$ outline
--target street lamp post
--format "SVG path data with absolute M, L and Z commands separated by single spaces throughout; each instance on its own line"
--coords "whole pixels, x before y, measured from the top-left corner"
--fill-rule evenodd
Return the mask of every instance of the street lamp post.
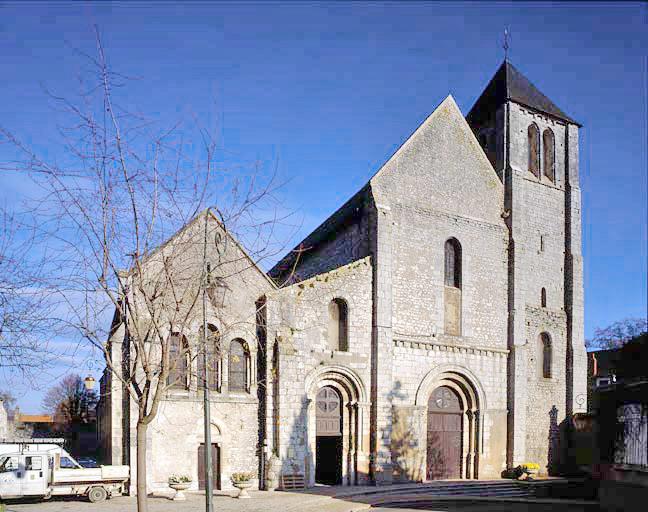
M 91 391 L 94 387 L 95 383 L 95 378 L 89 375 L 84 379 L 84 385 L 87 391 Z
M 213 475 L 211 445 L 211 431 L 210 408 L 208 369 L 207 344 L 207 329 L 206 308 L 207 282 L 209 277 L 207 269 L 207 238 L 209 214 L 208 208 L 205 215 L 205 221 L 203 247 L 203 264 L 201 284 L 202 286 L 202 307 L 203 325 L 202 332 L 203 354 L 203 387 L 204 409 L 204 438 L 205 442 L 204 459 L 205 470 L 206 512 L 213 512 Z

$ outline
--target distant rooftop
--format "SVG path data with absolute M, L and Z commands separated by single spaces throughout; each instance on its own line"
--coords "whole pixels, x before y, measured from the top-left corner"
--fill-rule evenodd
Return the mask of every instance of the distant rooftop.
M 15 422 L 28 423 L 52 423 L 55 421 L 51 415 L 35 415 L 19 413 L 15 415 L 14 420 Z

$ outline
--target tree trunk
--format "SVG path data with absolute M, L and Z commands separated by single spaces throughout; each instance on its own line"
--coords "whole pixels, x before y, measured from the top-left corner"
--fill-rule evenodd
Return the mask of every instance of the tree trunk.
M 148 426 L 149 425 L 138 420 L 137 427 L 137 443 L 136 447 L 137 469 L 137 481 L 136 485 L 137 499 L 137 508 L 138 512 L 148 512 L 147 491 L 147 441 L 146 437 Z

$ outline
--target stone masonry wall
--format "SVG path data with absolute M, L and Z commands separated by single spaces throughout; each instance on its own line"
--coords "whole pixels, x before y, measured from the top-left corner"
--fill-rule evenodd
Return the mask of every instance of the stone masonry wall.
M 232 472 L 243 471 L 258 474 L 259 430 L 256 363 L 259 347 L 257 341 L 257 300 L 275 287 L 268 277 L 261 272 L 234 239 L 226 235 L 214 219 L 210 217 L 207 257 L 212 269 L 211 279 L 223 285 L 217 299 L 207 301 L 206 322 L 217 327 L 220 335 L 222 389 L 211 391 L 213 443 L 219 444 L 221 455 L 221 482 L 224 489 L 231 488 L 230 476 Z M 197 489 L 198 447 L 204 438 L 202 394 L 197 381 L 198 357 L 202 357 L 201 343 L 202 312 L 199 299 L 196 306 L 182 327 L 182 332 L 188 343 L 191 356 L 189 386 L 167 388 L 164 392 L 159 414 L 149 426 L 147 441 L 149 467 L 147 487 L 152 490 L 169 489 L 166 480 L 170 474 L 188 474 L 193 478 L 192 487 Z M 199 217 L 195 222 L 179 233 L 144 264 L 154 266 L 160 263 L 155 259 L 169 252 L 179 257 L 169 260 L 174 267 L 171 272 L 178 277 L 175 290 L 181 294 L 183 286 L 196 286 L 202 271 L 202 258 L 204 217 Z M 243 339 L 248 347 L 248 392 L 230 392 L 228 371 L 230 342 L 237 338 Z M 128 450 L 121 457 L 131 465 L 131 490 L 136 486 L 136 427 L 138 415 L 135 402 L 130 399 L 129 424 L 121 435 Z M 121 396 L 114 394 L 112 410 L 123 410 L 129 405 L 118 403 Z M 114 432 L 113 447 L 121 445 Z
M 357 387 L 352 393 L 360 411 L 360 427 L 356 441 L 358 482 L 366 482 L 368 475 L 368 441 L 369 437 L 368 394 L 370 383 L 370 357 L 372 305 L 371 285 L 372 273 L 370 258 L 365 258 L 267 295 L 268 340 L 277 340 L 280 354 L 278 372 L 278 396 L 270 396 L 274 404 L 268 406 L 268 412 L 278 411 L 277 417 L 269 421 L 278 432 L 279 446 L 271 447 L 278 450 L 281 463 L 281 470 L 284 474 L 303 473 L 310 484 L 314 482 L 316 460 L 315 445 L 314 399 L 318 388 L 323 384 L 318 376 L 326 374 L 327 381 L 338 379 L 350 388 Z M 330 351 L 327 340 L 329 303 L 335 298 L 341 298 L 348 303 L 349 351 Z M 346 449 L 354 442 L 346 429 L 344 435 Z M 344 424 L 348 429 L 348 419 L 345 415 Z M 345 463 L 345 476 L 349 475 Z M 344 414 L 349 414 L 346 406 Z
M 528 361 L 527 373 L 525 381 L 528 399 L 527 405 L 526 454 L 529 461 L 538 462 L 542 473 L 555 473 L 559 466 L 561 453 L 559 425 L 565 417 L 566 383 L 566 316 L 564 311 L 552 311 L 546 308 L 526 306 L 527 340 L 526 348 Z M 543 378 L 543 347 L 539 335 L 544 332 L 549 333 L 552 341 L 552 353 L 551 378 Z
M 534 112 L 515 104 L 510 104 L 510 161 L 512 177 L 512 234 L 515 250 L 515 307 L 514 352 L 517 363 L 512 378 L 513 389 L 524 397 L 525 403 L 520 411 L 514 411 L 516 419 L 513 434 L 519 448 L 514 455 L 513 465 L 522 462 L 521 458 L 539 463 L 543 472 L 555 472 L 559 464 L 560 441 L 558 427 L 567 415 L 568 387 L 568 331 L 565 283 L 571 284 L 571 275 L 566 279 L 565 256 L 568 245 L 565 228 L 566 206 L 565 193 L 568 155 L 565 124 Z M 550 127 L 555 137 L 555 159 L 556 180 L 553 184 L 543 173 L 540 180 L 528 171 L 528 147 L 527 128 L 532 121 L 537 124 L 541 132 Z M 547 380 L 542 377 L 541 343 L 539 337 L 542 332 L 548 333 L 552 341 L 552 378 Z M 546 289 L 546 307 L 541 307 L 541 289 Z M 544 152 L 541 145 L 541 170 L 544 165 Z M 586 380 L 585 372 L 575 380 Z
M 393 278 L 393 300 L 394 336 L 405 336 L 425 338 L 444 334 L 444 242 L 454 236 L 461 244 L 462 261 L 461 318 L 461 337 L 470 339 L 479 345 L 506 348 L 506 291 L 507 277 L 506 260 L 507 234 L 505 228 L 475 219 L 422 208 L 414 208 L 408 205 L 396 204 L 394 208 L 394 251 Z
M 483 421 L 479 431 L 478 473 L 480 477 L 498 476 L 505 464 L 506 446 L 507 349 L 507 254 L 508 232 L 502 217 L 503 205 L 503 186 L 453 100 L 448 97 L 371 181 L 377 205 L 390 206 L 392 231 L 389 250 L 391 254 L 390 272 L 385 289 L 391 291 L 393 337 L 392 382 L 389 388 L 380 390 L 378 399 L 393 405 L 392 460 L 397 478 L 413 480 L 425 478 L 427 440 L 426 427 L 427 400 L 433 389 L 423 389 L 424 396 L 416 397 L 426 377 L 450 368 L 467 379 L 475 389 L 481 390 L 480 414 Z M 461 337 L 444 334 L 444 244 L 449 237 L 455 237 L 461 245 Z
M 186 474 L 192 478 L 191 489 L 198 490 L 198 449 L 200 444 L 204 442 L 203 407 L 202 397 L 198 393 L 193 396 L 167 400 L 161 405 L 158 417 L 151 427 L 150 456 L 150 488 L 160 490 L 168 490 L 168 477 L 174 474 Z M 256 476 L 258 467 L 257 426 L 257 404 L 256 397 L 241 395 L 213 399 L 211 409 L 211 442 L 220 446 L 221 489 L 233 489 L 230 479 L 232 472 L 253 472 Z
M 351 222 L 339 228 L 331 238 L 321 243 L 318 247 L 311 249 L 307 248 L 294 271 L 294 275 L 290 276 L 288 282 L 298 282 L 340 267 L 368 256 L 367 233 L 368 228 L 366 216 L 356 218 Z
M 479 459 L 479 478 L 498 478 L 506 463 L 506 411 L 507 350 L 471 347 L 466 345 L 459 346 L 438 340 L 423 342 L 415 342 L 396 338 L 394 353 L 394 383 L 392 397 L 395 414 L 406 409 L 415 420 L 408 430 L 407 450 L 402 450 L 402 438 L 395 446 L 393 458 L 398 472 L 402 472 L 402 479 L 411 480 L 425 479 L 427 438 L 427 402 L 432 389 L 426 389 L 423 384 L 426 377 L 450 370 L 470 376 L 483 394 L 485 403 L 480 404 L 480 413 L 483 417 L 483 429 L 481 433 Z

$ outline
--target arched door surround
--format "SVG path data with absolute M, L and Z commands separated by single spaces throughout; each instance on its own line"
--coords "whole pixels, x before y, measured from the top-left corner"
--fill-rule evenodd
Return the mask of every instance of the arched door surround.
M 482 388 L 475 376 L 466 368 L 456 365 L 439 366 L 430 371 L 423 379 L 416 393 L 415 405 L 425 407 L 429 417 L 430 411 L 430 401 L 435 398 L 434 392 L 439 388 L 446 389 L 442 394 L 449 400 L 455 400 L 453 407 L 460 409 L 455 412 L 460 414 L 460 431 L 461 455 L 459 471 L 459 477 L 463 479 L 477 479 L 479 474 L 479 458 L 482 451 L 483 423 L 483 412 L 486 408 L 485 396 Z M 448 431 L 458 427 L 458 418 L 448 420 Z M 434 474 L 434 470 L 428 467 L 428 461 L 426 461 L 426 475 Z M 427 432 L 424 446 L 428 446 Z M 449 424 L 454 421 L 453 425 Z
M 307 431 L 309 454 L 304 462 L 304 469 L 307 485 L 311 486 L 315 484 L 317 471 L 318 434 L 328 432 L 334 437 L 335 422 L 333 407 L 339 399 L 339 420 L 341 463 L 339 483 L 343 485 L 354 485 L 358 483 L 358 464 L 364 465 L 366 457 L 364 451 L 364 425 L 369 419 L 369 409 L 363 384 L 358 376 L 350 369 L 336 365 L 317 368 L 307 377 L 305 385 L 307 399 Z M 326 402 L 326 411 L 318 415 L 318 397 L 322 408 Z M 318 429 L 318 419 L 321 421 Z M 323 423 L 328 421 L 328 427 Z

